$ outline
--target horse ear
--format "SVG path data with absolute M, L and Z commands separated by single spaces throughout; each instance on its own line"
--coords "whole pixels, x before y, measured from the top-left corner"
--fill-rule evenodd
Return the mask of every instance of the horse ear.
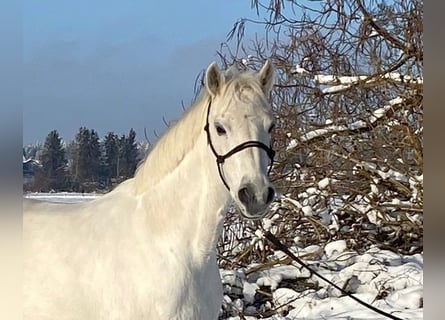
M 272 64 L 268 59 L 265 63 L 259 72 L 259 77 L 261 85 L 265 94 L 269 93 L 272 87 L 274 78 L 274 68 Z
M 208 67 L 205 74 L 205 85 L 209 93 L 212 97 L 215 97 L 219 92 L 224 82 L 224 76 L 218 67 L 216 63 L 217 62 L 212 62 Z

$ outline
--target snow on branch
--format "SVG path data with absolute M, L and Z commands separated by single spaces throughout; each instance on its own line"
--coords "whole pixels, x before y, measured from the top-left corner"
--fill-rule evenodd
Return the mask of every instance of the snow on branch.
M 389 182 L 395 186 L 399 191 L 403 191 L 404 194 L 412 196 L 411 197 L 410 201 L 405 203 L 411 203 L 416 202 L 419 194 L 423 188 L 423 174 L 410 176 L 406 173 L 401 172 L 394 169 L 390 168 L 383 170 L 379 169 L 375 163 L 368 162 L 364 161 L 360 161 L 354 166 L 353 173 L 356 174 L 361 170 L 365 170 L 373 174 L 383 181 Z M 392 205 L 400 205 L 400 200 L 396 199 L 393 199 Z
M 315 139 L 323 138 L 329 135 L 337 133 L 350 131 L 351 132 L 358 132 L 364 130 L 369 130 L 377 121 L 381 119 L 391 110 L 405 102 L 405 100 L 399 97 L 389 101 L 389 103 L 381 108 L 374 110 L 367 120 L 359 120 L 347 125 L 330 125 L 323 128 L 310 131 L 302 135 L 299 140 L 301 142 L 308 142 Z M 286 150 L 292 150 L 298 145 L 297 140 L 293 139 L 289 143 Z
M 320 91 L 324 94 L 333 94 L 342 92 L 358 85 L 366 85 L 368 86 L 380 83 L 379 80 L 389 80 L 400 83 L 416 85 L 423 85 L 423 77 L 415 77 L 408 75 L 403 75 L 398 72 L 388 72 L 383 74 L 373 75 L 345 76 L 329 75 L 312 75 L 312 79 L 318 84 L 328 86 Z M 305 76 L 309 76 L 312 74 L 298 64 L 294 67 L 294 74 L 300 74 Z

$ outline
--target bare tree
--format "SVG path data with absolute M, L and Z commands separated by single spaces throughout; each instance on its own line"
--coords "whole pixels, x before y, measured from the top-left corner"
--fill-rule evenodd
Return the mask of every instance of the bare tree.
M 321 244 L 330 239 L 348 239 L 351 248 L 365 249 L 373 244 L 400 252 L 411 253 L 423 250 L 423 31 L 423 2 L 419 0 L 369 1 L 353 0 L 300 1 L 294 0 L 252 0 L 252 5 L 258 14 L 258 21 L 243 19 L 237 21 L 229 34 L 229 41 L 220 50 L 220 58 L 226 65 L 235 64 L 242 67 L 255 69 L 267 58 L 277 67 L 275 88 L 271 96 L 278 123 L 274 136 L 274 145 L 279 154 L 272 176 L 282 195 L 274 208 L 275 215 L 270 221 L 274 232 L 290 245 L 297 236 L 302 245 Z M 230 215 L 220 248 L 222 266 L 230 261 L 230 265 L 263 260 L 267 253 L 267 246 L 259 246 L 247 241 L 245 236 L 253 226 L 243 222 L 234 231 L 233 222 L 234 216 Z M 249 24 L 264 24 L 264 35 L 258 35 L 253 39 L 244 38 Z M 244 245 L 243 250 L 238 249 L 233 255 L 233 248 Z

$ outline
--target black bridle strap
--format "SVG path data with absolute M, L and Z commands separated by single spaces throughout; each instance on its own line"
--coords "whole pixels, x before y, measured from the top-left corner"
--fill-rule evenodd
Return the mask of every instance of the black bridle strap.
M 204 130 L 207 136 L 207 141 L 212 151 L 215 156 L 219 174 L 222 181 L 227 189 L 230 191 L 230 188 L 224 178 L 222 166 L 226 159 L 239 152 L 245 149 L 250 148 L 256 147 L 264 150 L 267 154 L 271 161 L 271 163 L 269 167 L 268 174 L 270 174 L 273 164 L 275 155 L 275 151 L 270 147 L 259 141 L 247 141 L 241 144 L 234 147 L 230 151 L 223 155 L 219 155 L 213 145 L 210 134 L 209 123 L 209 119 L 211 103 L 210 99 L 207 110 L 206 124 Z
M 219 157 L 223 161 L 236 153 L 241 151 L 245 149 L 255 147 L 263 149 L 267 154 L 272 161 L 275 155 L 275 151 L 261 142 L 257 141 L 247 141 L 243 143 L 239 145 L 238 145 L 225 154 Z M 217 157 L 217 161 L 221 161 L 218 159 Z

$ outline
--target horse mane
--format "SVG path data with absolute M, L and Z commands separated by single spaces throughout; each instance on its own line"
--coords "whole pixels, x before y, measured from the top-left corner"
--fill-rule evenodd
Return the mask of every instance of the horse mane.
M 200 135 L 204 133 L 204 127 L 206 119 L 206 113 L 208 104 L 211 100 L 211 96 L 203 86 L 197 100 L 174 125 L 168 128 L 155 145 L 153 149 L 148 155 L 145 160 L 140 163 L 136 171 L 134 179 L 137 194 L 144 192 L 147 187 L 155 185 L 165 176 L 176 168 L 195 144 Z M 242 95 L 243 89 L 256 92 L 261 91 L 261 87 L 256 76 L 251 71 L 242 72 L 232 66 L 224 72 L 225 79 L 225 83 L 223 88 L 225 96 L 241 99 Z

